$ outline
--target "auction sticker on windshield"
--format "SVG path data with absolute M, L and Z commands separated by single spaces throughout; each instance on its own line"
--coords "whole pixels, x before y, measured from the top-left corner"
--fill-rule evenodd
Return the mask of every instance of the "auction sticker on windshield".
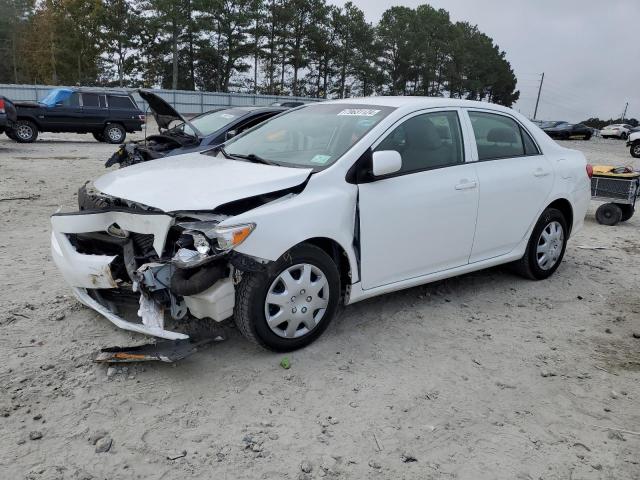
M 331 157 L 331 155 L 325 155 L 317 154 L 309 161 L 312 163 L 324 165 Z
M 341 111 L 336 115 L 353 116 L 364 116 L 368 117 L 375 116 L 381 110 L 369 109 L 345 109 Z

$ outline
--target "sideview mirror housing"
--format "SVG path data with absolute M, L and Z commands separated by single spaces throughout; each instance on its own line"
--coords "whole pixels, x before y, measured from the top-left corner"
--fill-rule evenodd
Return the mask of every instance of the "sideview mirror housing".
M 398 172 L 402 166 L 402 159 L 400 153 L 394 150 L 387 150 L 385 151 L 375 151 L 372 155 L 372 172 L 375 177 L 382 176 Z

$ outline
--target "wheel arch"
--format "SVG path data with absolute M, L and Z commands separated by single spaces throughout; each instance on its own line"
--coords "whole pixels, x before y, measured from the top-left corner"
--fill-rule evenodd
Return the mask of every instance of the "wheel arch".
M 550 208 L 554 208 L 558 210 L 562 213 L 565 218 L 567 222 L 567 226 L 569 230 L 569 236 L 573 227 L 573 219 L 574 217 L 573 212 L 573 208 L 569 200 L 565 198 L 558 198 L 549 204 L 545 209 Z
M 297 245 L 306 244 L 314 245 L 322 250 L 333 259 L 336 264 L 340 275 L 342 293 L 343 297 L 348 288 L 352 283 L 352 268 L 347 251 L 336 241 L 327 237 L 313 237 L 298 243 Z
M 17 117 L 16 122 L 23 120 L 29 121 L 35 124 L 35 125 L 40 132 L 42 128 L 40 124 L 35 117 L 27 115 L 20 115 L 20 113 Z

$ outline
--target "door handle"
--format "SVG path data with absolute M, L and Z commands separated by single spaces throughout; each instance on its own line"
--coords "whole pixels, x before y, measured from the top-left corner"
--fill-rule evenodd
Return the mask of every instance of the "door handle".
M 463 182 L 455 186 L 456 191 L 457 190 L 462 190 L 473 189 L 477 187 L 477 182 L 475 181 L 470 182 L 468 181 L 461 181 Z
M 537 168 L 533 173 L 534 176 L 537 177 L 544 177 L 549 175 L 550 173 L 550 171 L 546 170 L 541 169 L 543 168 Z

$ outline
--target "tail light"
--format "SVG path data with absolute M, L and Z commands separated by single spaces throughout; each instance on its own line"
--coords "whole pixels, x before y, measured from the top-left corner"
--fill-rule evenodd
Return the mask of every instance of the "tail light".
M 586 166 L 586 170 L 587 176 L 591 179 L 593 176 L 593 167 L 591 164 L 587 164 Z
M 0 98 L 0 113 L 5 113 L 5 103 L 4 99 Z

